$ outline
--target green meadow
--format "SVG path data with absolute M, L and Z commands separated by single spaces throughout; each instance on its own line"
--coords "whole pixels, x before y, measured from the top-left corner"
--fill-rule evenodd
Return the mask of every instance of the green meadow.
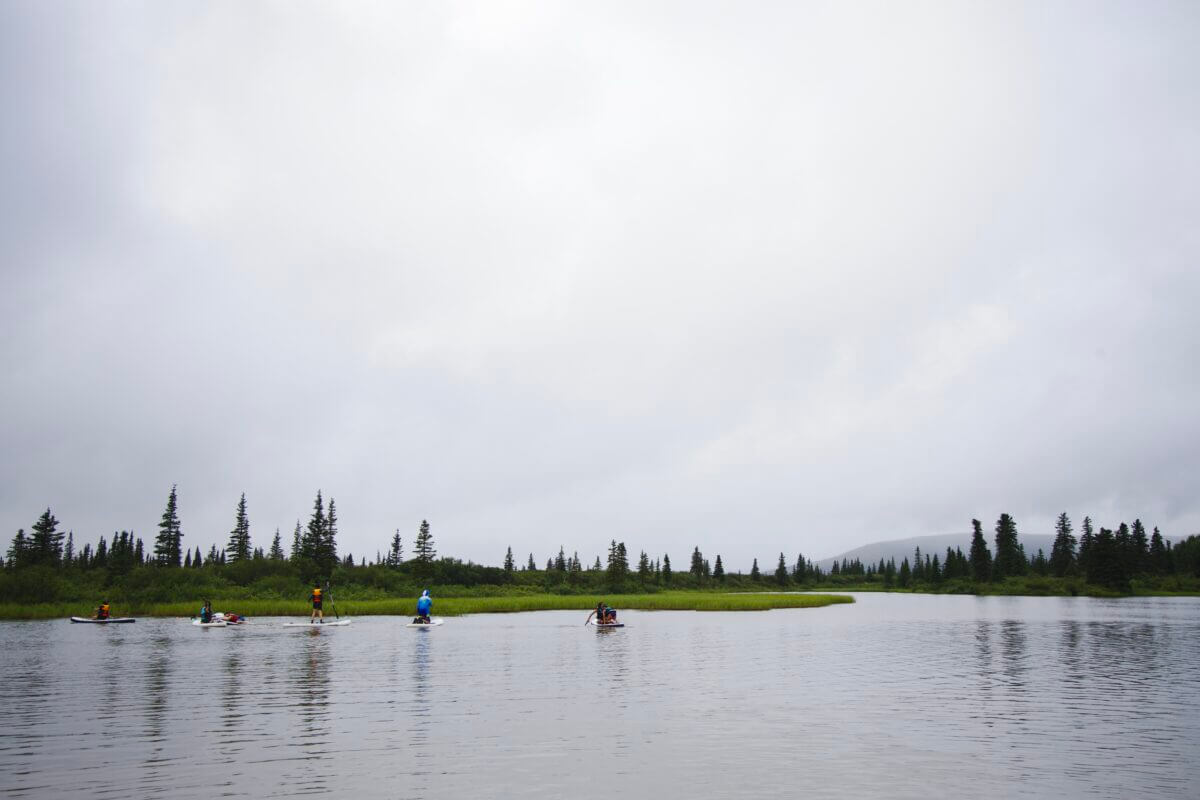
M 546 593 L 482 597 L 435 597 L 434 614 L 440 616 L 486 613 L 510 613 L 547 610 L 589 610 L 602 600 L 619 610 L 761 611 L 773 609 L 813 608 L 854 601 L 851 596 L 831 594 L 737 593 L 666 591 L 646 594 L 617 594 L 563 595 Z M 249 617 L 278 616 L 307 616 L 312 612 L 308 603 L 299 600 L 243 599 L 213 598 L 214 610 L 240 613 Z M 325 613 L 327 617 L 342 616 L 391 615 L 407 616 L 415 613 L 415 598 L 349 599 L 326 604 Z M 91 615 L 91 608 L 77 604 L 53 603 L 22 605 L 0 604 L 0 619 L 48 619 Z M 113 605 L 113 616 L 190 617 L 198 614 L 199 604 L 195 602 L 173 602 L 129 606 Z

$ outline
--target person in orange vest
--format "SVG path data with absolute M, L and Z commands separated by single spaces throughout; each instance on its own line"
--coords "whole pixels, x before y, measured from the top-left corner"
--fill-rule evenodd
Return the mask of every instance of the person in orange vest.
M 95 619 L 102 620 L 107 620 L 110 616 L 110 605 L 106 599 L 96 610 Z
M 322 591 L 318 582 L 314 587 L 311 593 L 312 613 L 310 619 L 310 624 L 313 620 L 317 620 L 323 625 L 322 598 Z

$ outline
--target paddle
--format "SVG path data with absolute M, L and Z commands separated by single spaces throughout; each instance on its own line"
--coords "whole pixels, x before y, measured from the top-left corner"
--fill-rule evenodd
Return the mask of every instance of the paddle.
M 329 597 L 331 605 L 335 613 L 335 618 L 340 620 L 340 616 L 337 611 L 336 604 L 333 599 L 331 593 L 330 588 L 330 584 L 329 580 L 326 580 L 325 594 Z

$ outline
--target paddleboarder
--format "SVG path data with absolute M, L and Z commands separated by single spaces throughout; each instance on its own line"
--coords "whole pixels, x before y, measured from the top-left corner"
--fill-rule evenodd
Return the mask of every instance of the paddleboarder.
M 432 606 L 432 598 L 430 597 L 428 589 L 424 589 L 417 603 L 417 616 L 413 623 L 430 624 L 430 614 Z
M 96 609 L 94 619 L 101 620 L 107 620 L 110 616 L 110 603 L 106 600 Z
M 597 604 L 596 609 L 591 612 L 585 624 L 586 625 L 595 617 L 597 624 L 614 624 L 616 621 L 616 611 L 610 607 L 603 601 Z
M 200 622 L 203 624 L 207 624 L 211 622 L 213 613 L 211 607 L 211 601 L 205 600 L 200 613 Z
M 310 617 L 310 625 L 313 620 L 317 620 L 323 625 L 322 598 L 322 592 L 319 583 L 315 583 L 311 593 L 312 613 Z

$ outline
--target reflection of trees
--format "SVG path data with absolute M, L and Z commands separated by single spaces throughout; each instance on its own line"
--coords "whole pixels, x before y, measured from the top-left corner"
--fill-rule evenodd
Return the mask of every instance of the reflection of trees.
M 1011 689 L 1020 690 L 1025 687 L 1025 674 L 1028 670 L 1027 636 L 1024 623 L 1016 620 L 1006 620 L 1001 623 L 1000 635 L 1002 670 Z
M 330 655 L 328 639 L 320 635 L 320 631 L 314 629 L 306 636 L 302 654 L 292 670 L 292 683 L 299 698 L 298 706 L 301 725 L 299 730 L 306 743 L 305 755 L 319 755 L 322 751 L 322 741 L 327 736 L 326 723 L 329 718 L 329 661 Z
M 165 739 L 163 728 L 168 707 L 170 677 L 173 666 L 172 652 L 173 648 L 173 641 L 170 635 L 159 635 L 151 640 L 147 662 L 146 683 L 146 707 L 145 712 L 147 740 L 153 744 L 152 755 L 147 762 L 154 764 L 162 752 Z
M 219 689 L 221 694 L 223 711 L 222 718 L 223 728 L 231 732 L 239 726 L 239 722 L 244 715 L 239 711 L 242 692 L 240 682 L 240 656 L 236 650 L 231 650 L 226 656 L 224 662 L 224 679 L 223 684 Z

